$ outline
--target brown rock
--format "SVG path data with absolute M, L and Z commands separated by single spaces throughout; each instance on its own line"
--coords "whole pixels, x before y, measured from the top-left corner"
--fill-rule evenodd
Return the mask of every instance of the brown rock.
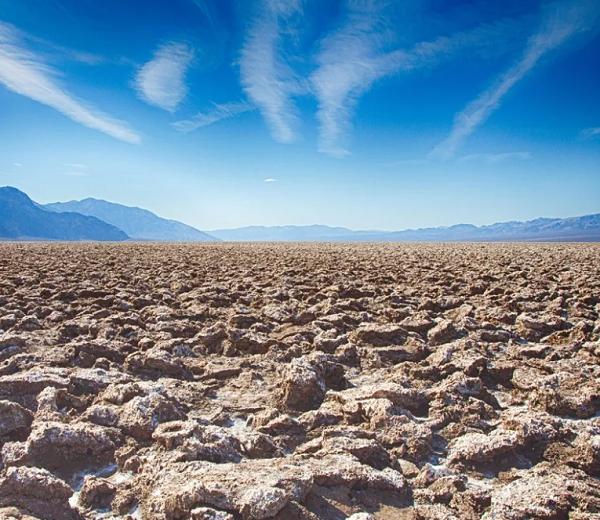
M 20 434 L 27 433 L 33 419 L 33 414 L 28 410 L 16 403 L 10 401 L 0 400 L 0 443 L 2 438 L 9 437 Z
M 66 483 L 44 469 L 32 467 L 7 468 L 6 473 L 0 478 L 0 506 L 13 506 L 22 508 L 46 520 L 76 520 L 81 518 L 79 514 L 71 508 L 68 501 L 74 491 Z
M 72 474 L 76 468 L 108 461 L 121 441 L 119 430 L 83 423 L 66 424 L 58 422 L 44 421 L 33 425 L 32 432 L 25 443 L 7 443 L 2 452 L 4 463 L 10 465 L 32 464 L 51 470 L 56 470 L 65 474 Z
M 368 323 L 362 325 L 350 334 L 349 338 L 357 344 L 366 344 L 378 347 L 383 347 L 393 345 L 402 345 L 406 341 L 407 335 L 407 331 L 399 326 L 391 324 L 384 324 Z
M 305 360 L 293 360 L 290 364 L 286 366 L 283 372 L 281 386 L 281 402 L 284 409 L 295 411 L 305 411 L 318 408 L 325 396 L 327 388 L 321 371 Z
M 509 520 L 524 520 L 532 518 L 548 520 L 557 520 L 573 516 L 577 513 L 594 512 L 600 510 L 600 484 L 595 480 L 576 470 L 550 468 L 546 465 L 540 465 L 522 473 L 519 478 L 495 491 L 491 497 L 491 506 L 489 510 L 482 518 L 486 520 L 504 519 Z
M 91 476 L 86 476 L 80 492 L 80 501 L 83 506 L 92 509 L 110 508 L 109 507 L 116 493 L 116 486 L 107 479 Z
M 458 332 L 455 327 L 452 321 L 448 320 L 442 320 L 430 330 L 427 334 L 428 340 L 430 345 L 439 345 L 450 342 L 458 337 Z

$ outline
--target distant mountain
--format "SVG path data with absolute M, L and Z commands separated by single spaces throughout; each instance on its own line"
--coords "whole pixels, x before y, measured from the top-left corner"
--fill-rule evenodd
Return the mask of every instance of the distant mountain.
M 90 240 L 113 241 L 127 240 L 128 236 L 120 229 L 97 218 L 76 213 L 56 213 L 42 209 L 24 193 L 14 187 L 0 187 L 0 239 L 18 240 L 27 239 L 60 240 Z
M 131 207 L 93 198 L 87 198 L 79 201 L 60 202 L 47 204 L 43 208 L 56 212 L 75 212 L 85 215 L 93 216 L 121 229 L 132 239 L 141 240 L 168 241 L 194 241 L 198 242 L 213 241 L 218 239 L 195 228 L 177 221 L 162 218 L 147 210 L 135 207 Z
M 566 218 L 540 218 L 524 222 L 516 221 L 504 222 L 483 226 L 461 224 L 445 227 L 410 229 L 399 231 L 357 231 L 342 227 L 331 227 L 323 225 L 297 226 L 251 226 L 233 229 L 220 229 L 206 233 L 177 221 L 164 219 L 146 210 L 90 198 L 78 201 L 41 205 L 34 202 L 24 193 L 13 187 L 0 188 L 0 239 L 105 240 L 125 240 L 129 238 L 140 240 L 202 242 L 222 240 L 226 241 L 323 242 L 433 242 L 456 241 L 600 241 L 600 214 Z
M 600 241 L 600 213 L 578 217 L 561 218 L 540 218 L 524 222 L 512 221 L 483 226 L 477 226 L 469 224 L 460 224 L 447 227 L 423 228 L 389 232 L 385 231 L 355 231 L 345 228 L 322 226 L 287 226 L 265 227 L 256 226 L 233 229 L 217 230 L 209 232 L 215 236 L 226 241 L 313 241 L 382 242 L 432 242 L 455 241 Z
M 312 225 L 310 226 L 274 226 L 270 227 L 262 226 L 251 226 L 233 229 L 223 229 L 208 231 L 211 235 L 225 241 L 322 241 L 335 240 L 341 237 L 347 237 L 355 232 L 349 229 L 341 227 L 331 227 L 323 225 Z
M 516 221 L 497 223 L 484 226 L 477 226 L 466 224 L 462 224 L 446 227 L 415 229 L 394 232 L 372 233 L 361 234 L 354 239 L 365 241 L 490 241 L 600 241 L 600 214 L 593 214 L 579 217 L 561 218 L 539 218 L 534 220 L 522 222 Z

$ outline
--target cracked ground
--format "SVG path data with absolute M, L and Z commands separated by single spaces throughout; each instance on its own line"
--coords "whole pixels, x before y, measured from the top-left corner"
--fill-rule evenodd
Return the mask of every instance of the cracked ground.
M 448 519 L 591 519 L 600 517 L 600 246 L 592 244 L 457 244 L 435 245 L 222 244 L 204 245 L 3 243 L 0 252 L 0 519 L 114 519 L 289 520 Z

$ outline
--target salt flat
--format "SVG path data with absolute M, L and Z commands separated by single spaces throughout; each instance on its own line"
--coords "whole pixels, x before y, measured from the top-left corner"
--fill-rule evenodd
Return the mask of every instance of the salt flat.
M 444 244 L 440 245 L 218 244 L 197 245 L 4 243 L 0 245 L 0 517 L 23 519 L 132 518 L 155 519 L 467 519 L 594 518 L 600 511 L 600 244 Z

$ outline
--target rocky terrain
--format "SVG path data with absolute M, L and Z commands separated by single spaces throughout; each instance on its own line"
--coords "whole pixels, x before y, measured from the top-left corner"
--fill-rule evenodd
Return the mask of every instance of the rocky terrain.
M 301 520 L 435 519 L 592 519 L 600 516 L 600 245 L 279 245 L 19 244 L 0 245 L 0 519 L 87 519 Z

